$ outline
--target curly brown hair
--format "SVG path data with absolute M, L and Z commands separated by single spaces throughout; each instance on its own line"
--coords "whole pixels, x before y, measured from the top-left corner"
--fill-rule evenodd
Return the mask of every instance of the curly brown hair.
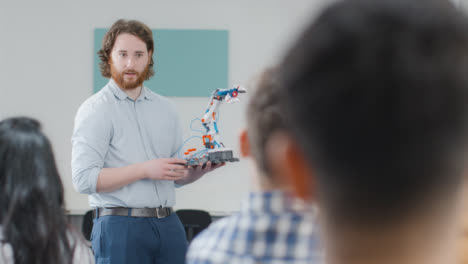
M 111 78 L 111 72 L 109 62 L 110 57 L 110 53 L 118 36 L 123 33 L 127 33 L 135 36 L 141 39 L 146 45 L 149 52 L 154 53 L 154 46 L 153 35 L 151 29 L 140 21 L 120 19 L 116 21 L 105 35 L 102 41 L 102 48 L 98 52 L 101 61 L 99 65 L 101 72 L 102 76 L 107 78 Z M 154 63 L 152 56 L 151 56 L 148 73 L 145 80 L 147 80 L 154 75 L 154 71 L 153 67 Z

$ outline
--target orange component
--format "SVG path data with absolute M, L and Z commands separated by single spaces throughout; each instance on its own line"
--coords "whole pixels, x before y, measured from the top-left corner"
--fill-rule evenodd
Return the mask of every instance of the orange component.
M 215 112 L 212 113 L 213 119 L 214 121 L 215 119 Z
M 184 152 L 185 155 L 188 155 L 190 153 L 188 152 Z
M 203 143 L 204 145 L 206 141 L 205 140 L 207 137 L 209 141 L 207 142 L 211 142 L 212 140 L 211 135 L 205 135 L 202 137 Z
M 188 150 L 191 152 L 192 151 L 196 151 L 196 148 L 193 148 Z
M 215 147 L 212 145 L 211 148 L 212 149 Z
M 202 122 L 205 122 L 204 118 L 203 120 L 202 118 Z

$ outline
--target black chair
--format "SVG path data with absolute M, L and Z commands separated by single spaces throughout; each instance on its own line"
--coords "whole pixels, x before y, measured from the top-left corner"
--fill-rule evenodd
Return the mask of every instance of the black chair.
M 83 219 L 81 229 L 82 233 L 86 240 L 90 241 L 91 234 L 93 226 L 93 216 L 92 214 L 93 210 L 88 210 L 83 217 Z
M 176 211 L 177 216 L 179 217 L 184 227 L 186 233 L 187 241 L 189 242 L 199 233 L 204 229 L 208 227 L 212 221 L 212 219 L 209 213 L 205 211 L 201 210 L 180 209 Z

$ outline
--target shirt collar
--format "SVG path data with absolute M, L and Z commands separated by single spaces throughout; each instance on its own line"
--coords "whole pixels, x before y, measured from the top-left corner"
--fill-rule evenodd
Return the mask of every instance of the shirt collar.
M 154 99 L 154 95 L 147 87 L 143 86 L 142 89 L 140 96 L 138 99 L 139 101 L 141 97 L 141 99 L 152 100 Z
M 115 96 L 121 100 L 126 100 L 124 99 L 129 98 L 127 94 L 118 86 L 112 78 L 109 79 L 108 85 L 110 89 Z M 139 101 L 144 99 L 148 100 L 152 100 L 154 99 L 154 95 L 144 86 L 143 85 L 140 96 L 138 97 L 136 101 Z
M 294 197 L 290 194 L 279 190 L 274 191 L 256 192 L 251 192 L 246 201 L 242 205 L 241 211 L 268 212 L 268 213 L 281 214 L 281 213 L 294 211 L 299 212 L 315 212 L 314 206 L 310 205 L 303 201 L 299 199 Z

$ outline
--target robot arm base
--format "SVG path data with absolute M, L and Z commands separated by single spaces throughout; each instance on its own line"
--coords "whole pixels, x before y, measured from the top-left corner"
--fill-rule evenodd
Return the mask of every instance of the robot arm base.
M 240 160 L 239 159 L 233 156 L 233 154 L 232 150 L 228 150 L 224 149 L 225 150 L 220 150 L 210 151 L 205 154 L 206 155 L 199 159 L 187 159 L 187 165 L 190 166 L 204 165 L 205 164 L 210 160 L 212 164 L 216 164 L 226 162 L 237 162 Z

